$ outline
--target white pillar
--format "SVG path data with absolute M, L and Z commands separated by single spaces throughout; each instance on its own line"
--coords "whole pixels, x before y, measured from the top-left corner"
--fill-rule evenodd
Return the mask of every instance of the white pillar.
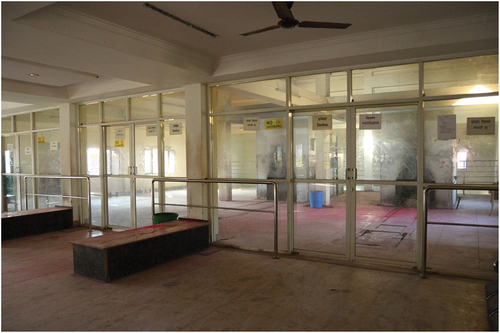
M 208 160 L 207 155 L 209 138 L 207 130 L 207 117 L 208 113 L 207 96 L 207 90 L 206 85 L 200 84 L 186 85 L 185 95 L 186 101 L 186 149 L 187 179 L 204 179 L 208 177 Z M 188 204 L 199 205 L 208 205 L 208 195 L 207 186 L 199 183 L 188 183 L 187 190 L 187 200 Z M 208 220 L 208 210 L 199 208 L 188 208 L 188 218 Z

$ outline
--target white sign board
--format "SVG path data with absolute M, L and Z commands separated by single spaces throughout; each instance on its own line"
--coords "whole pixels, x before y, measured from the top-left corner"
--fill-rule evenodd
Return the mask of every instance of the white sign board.
M 59 150 L 59 142 L 57 141 L 50 141 L 50 150 L 54 151 L 55 150 Z
M 156 125 L 146 125 L 146 135 L 147 137 L 156 136 L 158 135 L 158 126 Z
M 362 130 L 368 130 L 381 129 L 382 125 L 381 122 L 381 114 L 361 114 L 359 117 L 359 129 Z
M 182 133 L 182 123 L 170 123 L 170 135 L 181 135 Z
M 243 130 L 246 131 L 259 131 L 260 129 L 260 118 L 256 117 L 246 117 L 248 118 L 243 118 Z
M 467 135 L 495 135 L 495 117 L 479 117 L 477 118 L 467 118 Z
M 25 147 L 25 155 L 31 155 L 31 147 Z
M 332 116 L 330 115 L 315 115 L 317 116 L 313 116 L 313 130 L 331 130 L 332 128 Z
M 439 117 L 438 115 L 437 128 L 437 139 L 440 140 L 445 140 L 456 139 L 456 115 L 440 115 Z
M 121 129 L 115 129 L 115 140 L 124 140 L 125 138 L 125 129 L 123 128 L 119 128 Z

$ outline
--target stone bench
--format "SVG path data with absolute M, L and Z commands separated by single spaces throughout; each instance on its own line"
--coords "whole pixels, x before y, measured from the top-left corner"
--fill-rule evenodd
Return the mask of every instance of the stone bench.
M 103 235 L 98 237 L 72 241 L 73 247 L 74 273 L 108 282 L 121 277 L 132 274 L 189 254 L 209 248 L 209 223 L 205 221 L 183 219 L 130 230 Z
M 2 229 L 2 241 L 17 238 L 35 235 L 71 228 L 73 227 L 73 214 L 72 207 L 57 206 L 57 207 L 40 208 L 22 211 L 10 212 L 6 212 L 2 213 Z

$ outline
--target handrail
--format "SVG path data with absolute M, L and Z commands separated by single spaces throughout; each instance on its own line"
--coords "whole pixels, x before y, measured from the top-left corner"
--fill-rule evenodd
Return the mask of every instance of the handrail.
M 215 179 L 190 179 L 170 177 L 157 177 L 152 179 L 152 209 L 153 217 L 155 214 L 155 205 L 162 205 L 190 207 L 203 208 L 211 208 L 231 210 L 253 211 L 274 213 L 274 258 L 279 258 L 278 251 L 278 182 L 273 180 L 238 179 L 221 179 L 223 178 Z M 251 184 L 264 184 L 273 185 L 274 193 L 274 202 L 273 211 L 245 209 L 213 206 L 196 205 L 166 204 L 155 203 L 154 186 L 154 182 L 179 182 L 214 183 L 228 183 Z
M 91 188 L 90 177 L 86 176 L 71 176 L 49 175 L 28 175 L 24 177 L 25 198 L 26 208 L 28 210 L 28 195 L 34 196 L 55 197 L 67 198 L 80 199 L 86 199 L 88 203 L 89 232 L 93 231 L 92 230 L 91 211 Z M 38 194 L 32 193 L 33 194 L 28 194 L 28 190 L 27 181 L 28 178 L 57 179 L 85 179 L 87 182 L 87 196 L 83 197 L 63 195 Z M 33 190 L 35 190 L 35 186 L 33 186 Z
M 428 198 L 427 193 L 430 190 L 483 190 L 498 191 L 498 184 L 493 184 L 489 185 L 483 184 L 430 184 L 425 186 L 423 192 L 423 201 L 424 223 L 423 227 L 422 248 L 422 252 L 421 261 L 422 265 L 421 274 L 422 279 L 426 277 L 427 263 L 427 241 L 428 207 L 427 202 Z M 453 223 L 443 223 L 433 222 L 433 224 L 443 224 L 458 225 Z M 482 226 L 480 225 L 474 225 L 477 226 Z

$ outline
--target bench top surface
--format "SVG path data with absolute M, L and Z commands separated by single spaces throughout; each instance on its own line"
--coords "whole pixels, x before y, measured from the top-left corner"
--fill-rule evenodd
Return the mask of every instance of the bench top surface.
M 8 212 L 3 212 L 1 216 L 2 219 L 7 218 L 13 217 L 17 217 L 33 215 L 46 213 L 59 211 L 72 210 L 72 207 L 66 207 L 60 206 L 58 207 L 52 207 L 33 209 L 20 211 Z
M 70 242 L 73 244 L 102 250 L 126 244 L 140 241 L 160 236 L 209 225 L 209 223 L 207 222 L 184 220 L 177 220 L 139 228 L 103 235 L 97 237 L 78 240 Z

